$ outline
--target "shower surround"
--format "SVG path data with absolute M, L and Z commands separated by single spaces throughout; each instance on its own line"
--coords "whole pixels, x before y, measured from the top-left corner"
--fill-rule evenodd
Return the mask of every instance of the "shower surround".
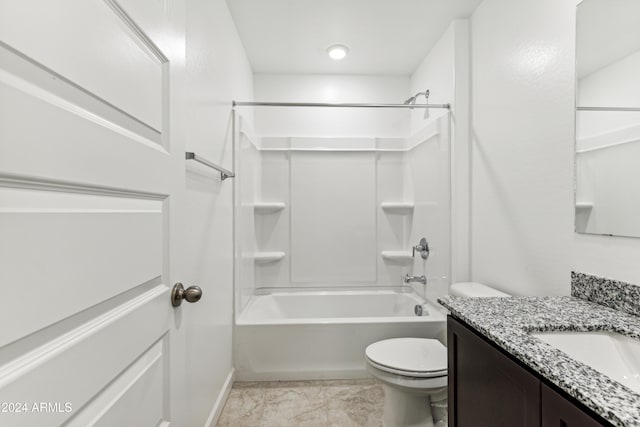
M 258 135 L 240 108 L 236 113 L 234 130 L 237 144 L 236 217 L 236 311 L 235 345 L 237 377 L 244 380 L 335 378 L 366 377 L 363 355 L 367 345 L 381 339 L 404 336 L 439 337 L 445 318 L 436 310 L 430 310 L 432 316 L 414 317 L 413 306 L 446 294 L 451 275 L 450 136 L 449 114 L 439 115 L 411 136 L 353 136 L 334 136 L 329 121 L 325 135 Z M 363 312 L 382 289 L 388 292 L 386 312 Z M 426 262 L 420 256 L 412 257 L 411 249 L 424 236 L 429 242 L 431 254 Z M 291 300 L 288 293 L 294 293 L 299 304 L 297 317 L 290 318 L 281 302 Z M 402 286 L 405 274 L 428 277 L 428 285 Z M 393 121 L 409 120 L 410 110 L 393 111 Z M 337 359 L 327 358 L 324 364 L 312 357 L 334 350 Z M 337 316 L 331 314 L 332 308 L 341 301 L 346 310 Z M 267 107 L 271 119 L 285 122 L 285 111 L 279 117 Z M 255 109 L 253 118 L 259 123 L 261 109 Z M 398 300 L 412 301 L 401 310 Z

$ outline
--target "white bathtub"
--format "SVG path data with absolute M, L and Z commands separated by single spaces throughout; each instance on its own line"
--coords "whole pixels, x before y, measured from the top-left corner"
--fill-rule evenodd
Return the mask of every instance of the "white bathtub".
M 387 338 L 411 336 L 444 339 L 446 330 L 446 317 L 443 310 L 427 302 L 429 315 L 419 317 L 414 314 L 414 306 L 426 302 L 415 293 L 402 289 L 381 290 L 299 291 L 275 292 L 252 296 L 246 307 L 237 319 L 234 337 L 236 374 L 239 381 L 363 378 L 368 376 L 365 369 L 364 350 L 370 343 Z

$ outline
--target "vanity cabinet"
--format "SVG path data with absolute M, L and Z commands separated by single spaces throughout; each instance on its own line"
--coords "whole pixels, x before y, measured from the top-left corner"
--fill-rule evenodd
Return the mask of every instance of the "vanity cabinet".
M 540 378 L 482 337 L 468 326 L 448 315 L 448 359 L 449 427 L 585 427 L 609 425 L 603 420 L 598 420 L 566 398 L 543 383 Z
M 448 360 L 449 418 L 451 427 L 490 427 L 505 426 L 540 427 L 540 380 L 496 349 L 466 326 L 449 316 L 448 321 Z

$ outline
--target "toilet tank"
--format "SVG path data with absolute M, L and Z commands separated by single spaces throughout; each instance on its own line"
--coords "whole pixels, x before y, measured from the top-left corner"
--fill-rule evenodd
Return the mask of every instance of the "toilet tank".
M 454 296 L 469 297 L 509 297 L 510 295 L 488 286 L 481 283 L 473 282 L 462 282 L 458 283 L 452 284 L 450 288 L 450 294 Z

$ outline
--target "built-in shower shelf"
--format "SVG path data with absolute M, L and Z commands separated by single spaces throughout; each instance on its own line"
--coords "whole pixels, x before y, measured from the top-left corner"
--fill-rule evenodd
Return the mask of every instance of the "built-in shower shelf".
M 277 262 L 281 260 L 286 256 L 285 252 L 277 251 L 271 252 L 258 252 L 254 253 L 254 262 L 258 264 L 264 264 L 268 263 Z
M 381 255 L 383 259 L 397 262 L 409 262 L 413 259 L 411 251 L 381 251 Z
M 278 212 L 284 209 L 286 205 L 284 202 L 259 202 L 254 204 L 254 209 L 255 213 L 260 214 L 266 214 Z
M 388 212 L 393 213 L 398 213 L 407 214 L 413 212 L 414 207 L 414 203 L 410 202 L 382 202 L 381 205 L 382 209 Z
M 575 204 L 577 205 L 575 206 L 576 210 L 589 210 L 593 208 L 593 204 L 588 202 L 580 202 Z

